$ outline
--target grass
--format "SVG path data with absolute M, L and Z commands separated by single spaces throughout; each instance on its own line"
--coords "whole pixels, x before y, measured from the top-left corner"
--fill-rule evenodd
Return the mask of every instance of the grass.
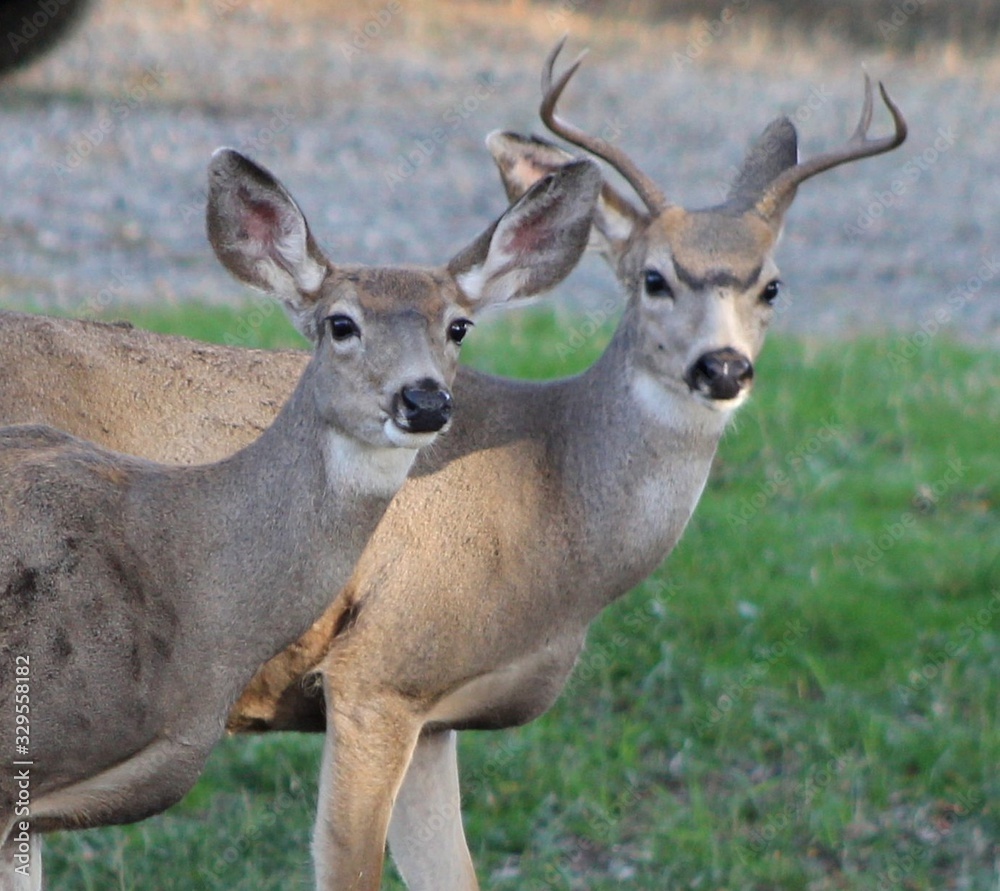
M 722 442 L 709 486 L 682 542 L 659 571 L 600 617 L 565 695 L 546 716 L 517 731 L 464 734 L 461 754 L 467 831 L 482 885 L 492 889 L 701 889 L 747 891 L 998 888 L 1000 811 L 1000 357 L 936 339 L 905 364 L 893 360 L 891 342 L 828 343 L 774 337 L 759 364 L 757 390 Z M 45 842 L 49 886 L 61 889 L 305 889 L 311 887 L 308 850 L 320 739 L 277 735 L 221 743 L 197 788 L 167 814 L 134 826 L 52 836 Z M 539 309 L 479 328 L 467 342 L 466 359 L 482 368 L 523 377 L 568 374 L 593 360 L 607 333 Z M 160 315 L 156 325 L 222 339 L 245 319 L 240 313 L 212 309 L 206 329 L 191 309 Z M 297 342 L 276 312 L 255 332 L 267 346 Z M 384 887 L 403 887 L 389 871 Z

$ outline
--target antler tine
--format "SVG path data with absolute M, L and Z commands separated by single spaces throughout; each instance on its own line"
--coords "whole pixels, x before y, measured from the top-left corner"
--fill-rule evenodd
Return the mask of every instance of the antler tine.
M 873 91 L 870 77 L 865 72 L 865 97 L 859 122 L 851 137 L 841 148 L 822 154 L 788 169 L 778 176 L 764 192 L 756 205 L 757 212 L 766 218 L 771 218 L 785 208 L 799 185 L 808 178 L 844 163 L 880 154 L 898 147 L 907 137 L 907 124 L 900 110 L 889 96 L 883 83 L 879 83 L 880 94 L 893 119 L 894 131 L 891 135 L 877 139 L 868 139 L 867 134 L 873 115 Z
M 669 203 L 655 182 L 642 172 L 622 150 L 603 139 L 588 134 L 556 115 L 555 107 L 564 89 L 581 64 L 587 52 L 582 53 L 553 85 L 554 64 L 566 41 L 565 35 L 555 46 L 546 59 L 542 73 L 542 89 L 543 97 L 540 109 L 541 119 L 551 132 L 606 161 L 625 178 L 652 214 L 656 215 L 662 212 Z
M 867 71 L 864 71 L 864 76 L 865 92 L 862 110 L 858 123 L 851 137 L 852 142 L 864 138 L 871 123 L 874 105 L 873 100 L 873 93 L 871 79 Z

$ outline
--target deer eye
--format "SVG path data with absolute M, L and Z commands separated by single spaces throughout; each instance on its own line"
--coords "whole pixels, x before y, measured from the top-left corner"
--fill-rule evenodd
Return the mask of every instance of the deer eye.
M 335 314 L 328 317 L 327 321 L 332 338 L 336 341 L 341 342 L 345 341 L 353 337 L 360 337 L 361 332 L 357 324 L 350 316 L 343 314 Z
M 771 306 L 779 295 L 781 282 L 777 278 L 766 284 L 760 293 L 759 298 L 761 301 Z
M 470 319 L 460 318 L 451 322 L 448 329 L 448 336 L 453 343 L 461 344 L 468 331 L 474 325 Z
M 673 298 L 674 294 L 669 284 L 661 273 L 653 269 L 647 269 L 643 275 L 644 285 L 646 292 L 649 296 L 656 297 Z

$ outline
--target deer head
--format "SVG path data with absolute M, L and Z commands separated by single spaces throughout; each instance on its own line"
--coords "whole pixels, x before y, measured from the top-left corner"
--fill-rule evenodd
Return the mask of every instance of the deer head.
M 637 205 L 605 182 L 595 212 L 592 239 L 615 271 L 629 298 L 623 322 L 639 342 L 635 354 L 636 372 L 654 399 L 659 389 L 690 396 L 708 408 L 727 411 L 742 403 L 752 386 L 755 364 L 781 286 L 773 254 L 786 212 L 801 182 L 841 164 L 889 151 L 902 143 L 907 133 L 905 119 L 880 84 L 880 93 L 894 121 L 894 133 L 876 140 L 866 137 L 873 113 L 872 85 L 866 74 L 862 114 L 852 137 L 841 147 L 799 163 L 796 128 L 786 116 L 774 120 L 750 148 L 722 205 L 691 211 L 670 202 L 655 183 L 616 145 L 583 131 L 556 115 L 556 104 L 582 61 L 582 56 L 555 81 L 552 73 L 564 39 L 552 50 L 543 68 L 541 118 L 553 133 L 609 163 L 633 189 L 642 204 Z M 496 132 L 487 139 L 510 197 L 516 195 L 572 157 L 558 146 L 539 138 Z
M 487 305 L 530 296 L 553 286 L 571 270 L 584 247 L 601 175 L 592 162 L 573 162 L 537 180 L 498 220 L 442 268 L 334 266 L 317 246 L 302 212 L 290 194 L 270 172 L 232 149 L 218 149 L 209 168 L 208 237 L 219 260 L 238 279 L 283 301 L 296 328 L 316 346 L 313 396 L 323 421 L 371 446 L 422 447 L 449 423 L 453 406 L 449 387 L 457 366 L 459 346 L 472 323 L 470 317 Z

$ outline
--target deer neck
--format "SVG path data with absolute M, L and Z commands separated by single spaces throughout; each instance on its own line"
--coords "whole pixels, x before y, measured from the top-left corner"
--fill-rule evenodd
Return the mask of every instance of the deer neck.
M 567 502 L 566 515 L 577 527 L 569 533 L 575 541 L 579 566 L 595 581 L 590 588 L 594 602 L 586 606 L 596 612 L 652 572 L 676 544 L 692 514 L 706 482 L 729 413 L 715 411 L 695 401 L 682 387 L 664 386 L 636 361 L 635 336 L 627 314 L 604 354 L 588 371 L 571 381 L 563 397 L 563 425 L 575 435 L 561 435 L 564 451 L 562 489 Z
M 168 511 L 174 513 L 169 528 L 162 531 L 171 560 L 193 580 L 191 596 L 198 604 L 192 612 L 214 627 L 213 650 L 227 634 L 240 655 L 219 654 L 228 659 L 247 658 L 251 670 L 295 639 L 315 621 L 349 577 L 350 572 L 396 490 L 402 485 L 417 450 L 369 447 L 322 422 L 318 417 L 311 383 L 314 371 L 312 363 L 275 421 L 254 443 L 219 463 L 196 468 L 173 468 L 164 477 Z
M 640 465 L 635 468 L 647 471 L 634 476 L 656 475 L 656 469 L 670 455 L 680 455 L 685 463 L 710 464 L 714 450 L 725 429 L 730 413 L 711 409 L 692 397 L 685 383 L 663 383 L 637 359 L 637 334 L 627 312 L 604 353 L 586 372 L 570 380 L 572 408 L 579 420 L 573 422 L 582 435 L 572 438 L 583 446 L 593 445 L 604 451 L 613 450 L 633 456 L 642 455 L 654 462 L 647 467 Z M 677 462 L 669 461 L 670 469 L 677 469 Z

